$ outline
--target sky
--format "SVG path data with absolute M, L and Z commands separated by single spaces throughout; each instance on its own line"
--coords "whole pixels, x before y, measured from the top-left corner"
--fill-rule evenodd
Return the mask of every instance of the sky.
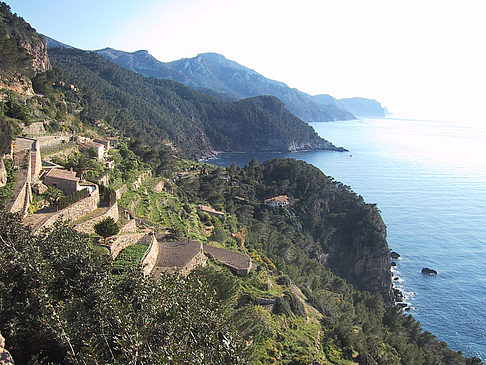
M 292 87 L 313 95 L 327 93 L 339 98 L 358 96 L 377 99 L 396 116 L 423 119 L 486 123 L 486 118 L 481 115 L 486 96 L 486 49 L 485 45 L 486 23 L 483 19 L 486 12 L 486 1 L 482 0 L 283 0 L 120 0 L 85 0 L 81 1 L 59 0 L 6 0 L 10 7 L 40 32 L 64 43 L 83 49 L 91 50 L 110 47 L 130 52 L 145 49 L 162 62 L 171 61 L 207 52 L 215 52 L 254 70 L 268 78 L 283 82 Z

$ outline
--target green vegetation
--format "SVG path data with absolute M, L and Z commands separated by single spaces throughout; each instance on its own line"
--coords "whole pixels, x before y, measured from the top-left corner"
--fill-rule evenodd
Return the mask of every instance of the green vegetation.
M 109 187 L 103 190 L 104 200 L 111 200 L 116 187 L 126 184 L 128 190 L 118 204 L 161 231 L 169 228 L 176 238 L 186 237 L 243 252 L 252 257 L 253 269 L 247 277 L 237 277 L 215 260 L 210 260 L 207 268 L 197 268 L 187 277 L 163 275 L 159 280 L 144 276 L 137 265 L 148 247 L 138 244 L 125 250 L 114 265 L 103 247 L 93 246 L 92 239 L 59 222 L 53 230 L 35 236 L 20 224 L 18 217 L 0 211 L 0 332 L 6 337 L 10 352 L 18 364 L 245 364 L 353 364 L 480 364 L 478 359 L 466 359 L 423 330 L 417 321 L 392 304 L 389 267 L 389 250 L 384 237 L 384 226 L 377 208 L 307 163 L 291 160 L 273 160 L 260 165 L 255 160 L 243 169 L 235 166 L 226 169 L 181 159 L 173 145 L 185 156 L 203 155 L 213 147 L 247 149 L 271 137 L 287 143 L 291 136 L 314 140 L 314 132 L 297 121 L 274 98 L 256 98 L 233 103 L 219 100 L 169 81 L 146 79 L 115 66 L 92 53 L 75 50 L 52 51 L 57 69 L 33 77 L 35 91 L 45 96 L 26 97 L 11 91 L 0 105 L 0 115 L 12 130 L 1 137 L 6 142 L 18 133 L 17 125 L 47 119 L 50 130 L 68 132 L 95 138 L 119 131 L 129 137 L 110 153 L 116 166 L 109 176 Z M 263 204 L 264 198 L 287 194 L 292 204 L 283 209 L 272 209 Z M 211 216 L 197 209 L 203 203 L 225 213 L 224 218 Z M 150 165 L 157 176 L 133 184 Z M 360 271 L 358 258 L 373 266 L 372 274 Z M 13 17 L 21 32 L 32 32 L 20 18 Z M 23 60 L 10 57 L 17 70 L 23 68 Z M 11 163 L 7 161 L 10 185 L 15 175 Z M 88 169 L 95 178 L 99 166 Z M 1 2 L 2 15 L 9 9 Z M 153 190 L 162 180 L 165 187 Z
M 89 191 L 87 188 L 80 190 L 68 195 L 63 196 L 58 199 L 57 204 L 58 209 L 63 209 L 89 196 Z
M 0 50 L 0 77 L 4 78 L 8 78 L 18 73 L 28 76 L 34 75 L 31 65 L 31 61 L 32 57 L 25 48 L 20 45 L 20 41 L 31 43 L 41 42 L 42 36 L 36 33 L 32 27 L 21 18 L 16 15 L 11 13 L 10 8 L 6 3 L 0 2 Z
M 7 173 L 7 180 L 6 185 L 0 188 L 0 209 L 5 207 L 5 206 L 11 198 L 15 182 L 17 178 L 17 171 L 12 160 L 10 159 L 4 159 L 5 168 Z
M 94 227 L 95 233 L 104 238 L 104 242 L 106 243 L 106 239 L 117 234 L 119 234 L 118 233 L 120 229 L 112 217 L 107 217 L 96 224 Z
M 119 275 L 131 268 L 137 268 L 140 264 L 142 260 L 144 255 L 148 248 L 148 246 L 144 244 L 135 244 L 130 246 L 129 246 L 120 252 L 120 253 L 116 258 L 113 264 L 112 273 L 116 275 Z
M 7 341 L 10 353 L 18 364 L 34 363 L 53 364 L 121 364 L 125 363 L 150 364 L 171 364 L 194 363 L 195 358 L 199 364 L 244 364 L 242 345 L 237 334 L 229 325 L 227 307 L 222 301 L 225 294 L 215 290 L 204 271 L 197 272 L 186 278 L 175 276 L 164 276 L 158 281 L 145 277 L 138 270 L 129 270 L 124 274 L 115 278 L 110 275 L 112 266 L 108 258 L 95 252 L 91 247 L 89 239 L 77 233 L 65 225 L 60 224 L 48 234 L 34 236 L 12 215 L 0 211 L 0 331 Z M 219 273 L 212 273 L 211 278 L 217 280 Z

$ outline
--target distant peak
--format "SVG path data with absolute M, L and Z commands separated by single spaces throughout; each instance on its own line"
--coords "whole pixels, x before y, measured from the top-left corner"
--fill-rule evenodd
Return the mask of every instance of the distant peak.
M 209 53 L 204 53 L 198 54 L 198 56 L 197 57 L 209 59 L 217 59 L 226 60 L 225 56 L 222 55 L 217 53 L 211 52 L 207 52 Z
M 141 55 L 149 55 L 149 54 L 148 50 L 139 50 L 135 52 L 134 53 L 134 54 Z

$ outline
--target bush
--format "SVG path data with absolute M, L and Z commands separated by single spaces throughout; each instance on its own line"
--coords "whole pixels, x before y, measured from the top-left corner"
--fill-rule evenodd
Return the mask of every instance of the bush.
M 58 201 L 57 206 L 60 210 L 65 208 L 79 201 L 80 200 L 89 196 L 89 190 L 87 189 L 82 189 L 84 190 L 77 191 L 74 193 L 61 197 Z

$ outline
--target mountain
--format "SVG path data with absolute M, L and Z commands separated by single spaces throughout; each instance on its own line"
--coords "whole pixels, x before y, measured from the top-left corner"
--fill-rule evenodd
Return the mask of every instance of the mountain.
M 174 144 L 183 155 L 197 157 L 210 155 L 214 151 L 258 151 L 341 150 L 318 136 L 316 132 L 304 122 L 289 112 L 277 98 L 268 96 L 255 97 L 233 102 L 222 100 L 173 81 L 148 78 L 114 64 L 96 53 L 66 48 L 54 48 L 49 50 L 49 56 L 54 66 L 64 73 L 56 78 L 68 84 L 73 84 L 79 91 L 73 94 L 84 107 L 80 116 L 95 123 L 101 119 L 127 134 L 134 136 L 155 147 L 170 143 Z
M 47 48 L 75 48 L 73 47 L 58 41 L 54 39 L 47 36 L 43 35 L 47 43 Z
M 313 101 L 311 96 L 296 89 L 289 88 L 286 84 L 266 78 L 253 70 L 227 59 L 223 56 L 215 53 L 204 53 L 192 58 L 188 58 L 166 63 L 158 61 L 146 51 L 139 51 L 131 53 L 105 48 L 96 52 L 123 67 L 147 76 L 152 76 L 157 78 L 174 80 L 196 89 L 210 90 L 221 96 L 232 99 L 238 99 L 263 95 L 271 95 L 279 98 L 292 113 L 304 120 L 310 122 L 319 122 L 335 120 L 345 120 L 354 119 L 353 115 L 349 112 L 340 108 L 334 103 L 323 104 Z
M 327 94 L 321 94 L 312 96 L 312 100 L 317 103 L 325 105 L 332 103 L 336 104 L 340 108 L 347 110 L 351 112 L 357 117 L 365 118 L 370 117 L 385 117 L 388 113 L 386 107 L 383 107 L 377 100 L 358 97 L 337 99 Z

